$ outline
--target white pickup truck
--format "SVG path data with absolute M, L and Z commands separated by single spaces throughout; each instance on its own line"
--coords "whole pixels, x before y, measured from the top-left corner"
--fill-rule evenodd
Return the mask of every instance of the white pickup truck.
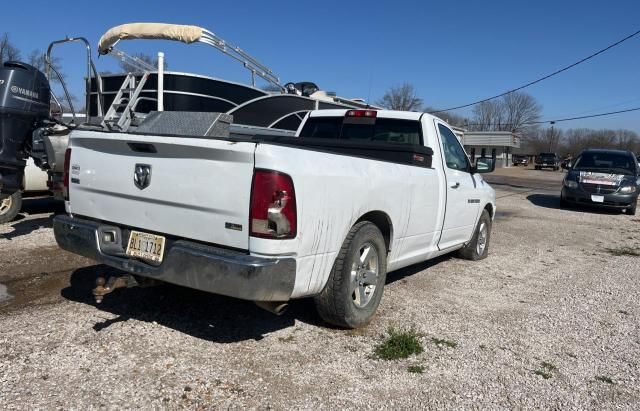
M 473 260 L 486 258 L 495 208 L 495 192 L 478 174 L 494 170 L 494 159 L 482 158 L 472 165 L 458 139 L 446 123 L 430 114 L 379 110 L 322 110 L 309 112 L 295 136 L 213 137 L 142 131 L 122 133 L 78 128 L 72 132 L 66 158 L 67 215 L 55 217 L 53 230 L 60 247 L 127 272 L 140 279 L 150 278 L 219 294 L 255 301 L 263 307 L 280 307 L 292 298 L 313 297 L 322 319 L 342 327 L 358 327 L 370 321 L 380 303 L 387 272 L 455 251 L 462 257 Z

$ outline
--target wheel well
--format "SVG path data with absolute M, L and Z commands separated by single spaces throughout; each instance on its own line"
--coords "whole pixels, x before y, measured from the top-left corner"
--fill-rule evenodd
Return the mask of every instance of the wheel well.
M 392 236 L 392 224 L 390 219 L 388 215 L 381 211 L 372 211 L 365 214 L 358 219 L 354 224 L 363 221 L 368 221 L 376 225 L 381 232 L 383 236 L 387 250 L 390 251 L 391 240 Z
M 486 211 L 487 210 L 491 217 L 492 219 L 494 216 L 494 212 L 493 207 L 491 203 L 488 203 L 485 207 Z

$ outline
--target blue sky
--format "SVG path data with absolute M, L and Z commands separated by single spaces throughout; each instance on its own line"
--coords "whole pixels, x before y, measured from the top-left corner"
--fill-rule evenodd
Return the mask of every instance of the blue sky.
M 31 0 L 25 3 L 4 0 L 0 17 L 0 32 L 8 31 L 16 45 L 27 54 L 32 49 L 45 49 L 50 41 L 67 36 L 85 36 L 95 47 L 100 36 L 110 27 L 127 22 L 148 21 L 199 25 L 211 30 L 232 44 L 240 46 L 276 72 L 283 82 L 309 80 L 341 96 L 379 99 L 388 87 L 405 82 L 413 83 L 426 104 L 435 107 L 455 106 L 495 94 L 530 81 L 571 63 L 623 37 L 640 29 L 640 0 L 602 2 L 598 1 L 412 1 L 377 2 L 317 1 L 242 1 L 228 2 L 158 1 L 137 2 L 113 0 L 109 2 L 66 1 L 57 3 Z M 596 58 L 527 90 L 543 105 L 543 119 L 576 116 L 640 106 L 640 35 Z M 249 75 L 237 64 L 204 45 L 186 45 L 161 41 L 122 42 L 119 47 L 128 52 L 166 53 L 170 70 L 193 72 L 247 83 Z M 557 124 L 562 127 L 627 128 L 640 132 L 640 111 L 615 116 Z M 79 45 L 68 45 L 55 50 L 70 77 L 75 94 L 82 95 L 83 55 Z M 115 70 L 115 61 L 108 56 L 96 60 L 99 70 Z M 470 111 L 460 110 L 457 114 L 470 115 Z

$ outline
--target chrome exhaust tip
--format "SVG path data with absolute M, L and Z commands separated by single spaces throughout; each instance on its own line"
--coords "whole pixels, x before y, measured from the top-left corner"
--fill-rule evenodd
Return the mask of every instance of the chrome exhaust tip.
M 253 301 L 257 306 L 278 316 L 279 316 L 285 313 L 289 306 L 288 302 L 278 301 Z

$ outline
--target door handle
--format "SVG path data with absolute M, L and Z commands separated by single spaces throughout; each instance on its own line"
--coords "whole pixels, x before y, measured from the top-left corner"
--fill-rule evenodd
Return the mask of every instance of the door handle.
M 460 186 L 460 183 L 458 182 L 456 182 L 450 186 L 451 188 L 456 189 Z

